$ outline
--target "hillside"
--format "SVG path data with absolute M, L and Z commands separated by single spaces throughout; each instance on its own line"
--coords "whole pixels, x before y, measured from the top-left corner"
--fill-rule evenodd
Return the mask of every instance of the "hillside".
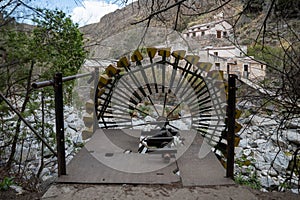
M 299 34 L 299 17 L 295 11 L 300 5 L 294 5 L 297 7 L 286 7 L 278 14 L 277 7 L 271 14 L 267 21 L 266 27 L 264 25 L 265 21 L 271 1 L 265 1 L 261 4 L 259 0 L 251 1 L 254 3 L 247 5 L 244 1 L 238 0 L 234 0 L 219 9 L 209 12 L 207 11 L 215 6 L 215 1 L 211 0 L 207 0 L 196 5 L 189 5 L 189 8 L 181 6 L 178 20 L 176 30 L 182 32 L 187 28 L 197 24 L 207 23 L 215 20 L 215 16 L 222 13 L 224 19 L 234 26 L 235 37 L 231 41 L 225 40 L 201 40 L 197 41 L 201 47 L 210 45 L 215 46 L 223 46 L 237 44 L 249 45 L 254 43 L 257 38 L 260 42 L 264 36 L 264 43 L 275 47 L 280 45 L 277 36 L 277 32 L 288 37 L 289 28 L 294 29 L 296 34 Z M 126 30 L 133 29 L 138 27 L 143 28 L 147 26 L 174 29 L 176 18 L 177 8 L 176 6 L 166 11 L 152 16 L 149 25 L 147 20 L 141 22 L 134 25 L 133 24 L 142 20 L 149 16 L 149 13 L 157 11 L 162 8 L 157 5 L 152 5 L 147 1 L 140 0 L 130 4 L 125 7 L 114 12 L 106 15 L 97 23 L 92 24 L 85 26 L 80 29 L 84 34 L 86 39 L 86 45 L 90 51 L 92 51 L 91 57 L 97 57 L 97 52 L 95 55 L 95 50 L 101 41 L 111 36 Z M 279 15 L 292 12 L 283 19 L 276 18 L 275 14 Z M 164 8 L 174 3 L 173 1 L 168 1 Z M 192 9 L 197 6 L 197 12 Z
M 80 28 L 81 32 L 84 34 L 86 41 L 86 46 L 88 46 L 88 49 L 93 52 L 91 57 L 97 57 L 97 52 L 95 55 L 95 48 L 105 39 L 113 35 L 120 33 L 127 30 L 139 28 L 142 30 L 147 26 L 148 20 L 142 22 L 137 24 L 133 25 L 133 23 L 137 22 L 147 17 L 150 12 L 151 6 L 146 3 L 149 1 L 139 1 L 128 5 L 126 7 L 117 10 L 102 17 L 98 23 L 91 24 Z M 238 9 L 232 9 L 233 6 L 235 8 L 240 7 L 240 3 L 237 1 L 233 1 L 232 5 L 225 7 L 223 10 L 219 10 L 205 15 L 197 16 L 184 16 L 191 11 L 184 7 L 181 10 L 182 16 L 178 20 L 178 24 L 176 30 L 180 32 L 193 25 L 199 23 L 206 23 L 213 20 L 215 15 L 221 12 L 223 12 L 226 19 L 232 22 L 233 21 L 232 17 L 237 10 Z M 175 17 L 177 12 L 177 8 L 175 7 L 152 18 L 149 26 L 159 28 L 156 32 L 160 32 L 162 28 L 174 29 Z M 203 10 L 207 9 L 213 1 L 210 0 L 203 4 Z M 156 37 L 154 36 L 160 33 L 152 33 L 155 39 Z M 154 10 L 159 8 L 154 6 Z M 150 30 L 153 32 L 154 29 Z M 208 41 L 203 41 L 206 43 Z M 226 8 L 230 7 L 230 9 Z M 225 44 L 229 44 L 228 42 Z M 124 35 L 123 38 L 124 41 Z

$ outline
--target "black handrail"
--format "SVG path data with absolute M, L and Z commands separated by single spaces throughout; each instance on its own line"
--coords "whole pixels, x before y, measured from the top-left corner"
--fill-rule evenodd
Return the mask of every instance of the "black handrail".
M 62 77 L 62 82 L 64 82 L 80 78 L 90 76 L 92 76 L 91 80 L 88 82 L 91 82 L 93 78 L 94 80 L 94 75 L 95 73 L 93 72 L 89 72 L 91 73 L 80 74 L 66 77 Z M 54 84 L 54 80 L 48 80 L 46 81 L 36 82 L 32 83 L 31 87 L 32 86 L 35 89 L 41 88 L 49 86 L 53 86 Z
M 96 72 L 92 72 L 88 73 L 75 75 L 66 77 L 62 77 L 62 73 L 58 72 L 59 73 L 56 73 L 53 80 L 49 80 L 40 82 L 36 82 L 32 83 L 32 87 L 35 89 L 41 88 L 49 86 L 53 86 L 54 87 L 55 97 L 55 104 L 56 126 L 56 133 L 57 151 L 58 152 L 54 154 L 57 156 L 58 168 L 58 176 L 62 175 L 66 175 L 66 168 L 65 149 L 64 128 L 63 104 L 63 91 L 62 86 L 64 81 L 65 82 L 88 76 L 93 76 L 88 80 L 89 84 L 91 81 L 95 80 L 95 76 Z M 50 145 L 46 143 L 47 147 Z M 43 138 L 38 137 L 41 139 Z

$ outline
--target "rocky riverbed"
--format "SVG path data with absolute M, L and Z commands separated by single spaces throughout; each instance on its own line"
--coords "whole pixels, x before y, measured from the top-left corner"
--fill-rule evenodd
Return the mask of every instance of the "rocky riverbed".
M 275 116 L 256 113 L 255 115 L 251 114 L 247 116 L 243 115 L 238 121 L 243 127 L 238 134 L 241 139 L 239 145 L 235 150 L 235 174 L 238 180 L 250 183 L 257 182 L 261 186 L 261 191 L 272 191 L 270 190 L 284 191 L 288 190 L 298 194 L 298 178 L 296 173 L 291 174 L 292 155 L 300 144 L 300 119 L 293 119 L 282 128 L 281 124 L 281 119 L 277 119 Z M 81 113 L 72 107 L 66 105 L 64 109 L 65 123 L 66 150 L 67 160 L 68 163 L 84 143 L 81 136 L 81 132 L 84 128 L 84 124 L 81 118 Z M 21 164 L 14 167 L 16 171 L 20 168 L 25 169 L 24 177 L 28 179 L 35 174 L 37 174 L 41 164 L 41 143 L 37 141 L 33 135 L 26 139 L 23 145 L 23 151 L 17 151 L 16 160 L 22 160 Z M 43 188 L 47 187 L 57 177 L 56 170 L 57 170 L 56 157 L 50 156 L 50 151 L 44 148 L 44 167 L 41 172 L 39 177 L 41 181 L 39 185 Z M 48 123 L 53 125 L 55 131 L 54 120 L 54 112 L 51 112 L 47 119 Z M 184 130 L 189 122 L 177 123 L 178 128 Z M 144 122 L 138 121 L 141 123 L 147 122 L 149 117 L 146 116 Z M 290 177 L 289 183 L 285 180 Z M 240 104 L 240 108 L 244 107 Z
M 9 176 L 15 177 L 15 174 L 21 174 L 26 183 L 27 181 L 39 179 L 37 187 L 42 190 L 52 183 L 57 176 L 57 159 L 46 146 L 42 146 L 42 144 L 30 130 L 23 124 L 20 125 L 24 135 L 20 138 L 20 142 L 17 145 L 15 157 L 15 162 L 13 165 Z M 81 136 L 81 131 L 85 128 L 80 112 L 69 106 L 64 106 L 65 136 L 66 161 L 69 162 L 74 156 L 79 149 L 83 146 L 84 142 Z M 44 115 L 46 123 L 44 137 L 47 142 L 51 145 L 54 150 L 56 150 L 55 133 L 55 114 L 54 110 L 50 110 Z M 32 124 L 37 124 L 36 119 L 42 120 L 42 114 L 41 110 L 35 110 L 35 116 L 27 117 L 28 122 Z M 5 147 L 1 155 L 0 168 L 3 167 L 10 154 L 10 149 Z M 9 138 L 2 135 L 0 139 L 0 146 L 4 146 Z M 11 126 L 16 123 L 14 115 L 7 117 L 7 121 L 11 119 Z M 42 135 L 41 126 L 35 125 L 35 128 L 40 135 Z M 22 193 L 22 188 L 13 186 L 13 187 L 18 193 Z M 27 185 L 29 189 L 32 186 Z
M 255 179 L 260 182 L 262 191 L 276 190 L 281 191 L 290 190 L 295 193 L 299 193 L 298 189 L 299 183 L 299 177 L 296 173 L 291 174 L 292 164 L 293 164 L 292 157 L 293 154 L 300 145 L 300 118 L 295 118 L 282 124 L 283 120 L 274 115 L 262 114 L 256 113 L 239 119 L 238 122 L 243 125 L 243 129 L 238 134 L 241 139 L 239 145 L 235 150 L 235 172 L 237 177 L 243 180 L 252 182 Z M 245 106 L 241 102 L 239 105 L 241 109 L 249 109 L 249 104 Z

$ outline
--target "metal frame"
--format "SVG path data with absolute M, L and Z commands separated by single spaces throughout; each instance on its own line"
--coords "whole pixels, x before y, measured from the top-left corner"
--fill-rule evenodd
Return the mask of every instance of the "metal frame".
M 235 131 L 235 120 L 236 100 L 236 80 L 237 76 L 233 74 L 229 74 L 228 83 L 228 98 L 227 117 L 227 131 L 228 129 L 227 136 L 227 160 L 226 177 L 234 179 L 234 151 Z
M 58 162 L 58 176 L 66 175 L 65 145 L 64 132 L 63 102 L 63 82 L 65 82 L 83 77 L 92 76 L 89 82 L 94 81 L 94 86 L 97 87 L 97 77 L 99 73 L 96 67 L 94 72 L 72 76 L 64 77 L 63 78 L 61 73 L 56 73 L 53 80 L 32 83 L 32 87 L 35 89 L 41 88 L 49 86 L 53 86 L 55 93 L 55 103 L 56 127 L 57 153 L 52 148 L 44 139 L 28 122 L 13 106 L 4 95 L 0 91 L 0 96 L 7 104 L 18 116 L 31 130 L 54 155 L 57 156 Z M 226 177 L 233 179 L 234 175 L 234 147 L 235 131 L 234 133 L 235 125 L 235 120 L 236 98 L 236 82 L 237 76 L 229 73 L 228 84 L 228 96 L 227 119 L 228 120 L 227 127 L 227 156 L 228 154 L 227 160 Z M 94 125 L 94 130 L 96 127 Z

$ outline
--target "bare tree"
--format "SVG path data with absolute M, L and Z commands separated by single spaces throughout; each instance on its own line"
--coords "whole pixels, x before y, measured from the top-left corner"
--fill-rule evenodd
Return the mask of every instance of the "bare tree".
M 54 142 L 53 128 L 51 124 L 45 123 L 45 127 L 41 127 L 41 121 L 36 114 L 41 106 L 38 100 L 40 97 L 39 92 L 32 89 L 31 83 L 42 77 L 49 79 L 53 77 L 54 72 L 58 70 L 62 71 L 66 76 L 75 74 L 80 67 L 86 54 L 83 48 L 83 40 L 82 35 L 78 29 L 78 25 L 74 24 L 66 14 L 58 10 L 53 11 L 31 7 L 28 1 L 9 0 L 1 3 L 0 14 L 0 75 L 1 81 L 0 85 L 1 95 L 5 97 L 4 99 L 0 98 L 0 107 L 1 113 L 0 117 L 1 137 L 0 135 L 1 163 L 0 170 L 5 169 L 5 171 L 14 173 L 22 179 L 24 174 L 27 169 L 28 156 L 32 150 L 31 145 L 40 139 L 35 137 L 17 116 L 16 113 L 11 112 L 4 100 L 6 98 L 23 117 L 31 118 L 33 126 L 38 130 L 47 129 L 48 142 Z M 18 14 L 19 9 L 24 9 L 24 15 L 20 16 L 25 20 L 28 16 L 36 22 L 37 27 L 19 23 Z M 30 141 L 28 150 L 24 151 L 24 141 Z M 53 91 L 45 89 L 48 97 L 52 97 Z M 32 184 L 26 185 L 34 187 L 37 182 L 33 180 Z M 34 173 L 31 178 L 36 178 Z M 46 165 L 43 161 L 41 165 Z M 19 166 L 17 171 L 15 166 Z M 52 57 L 48 55 L 52 53 Z

